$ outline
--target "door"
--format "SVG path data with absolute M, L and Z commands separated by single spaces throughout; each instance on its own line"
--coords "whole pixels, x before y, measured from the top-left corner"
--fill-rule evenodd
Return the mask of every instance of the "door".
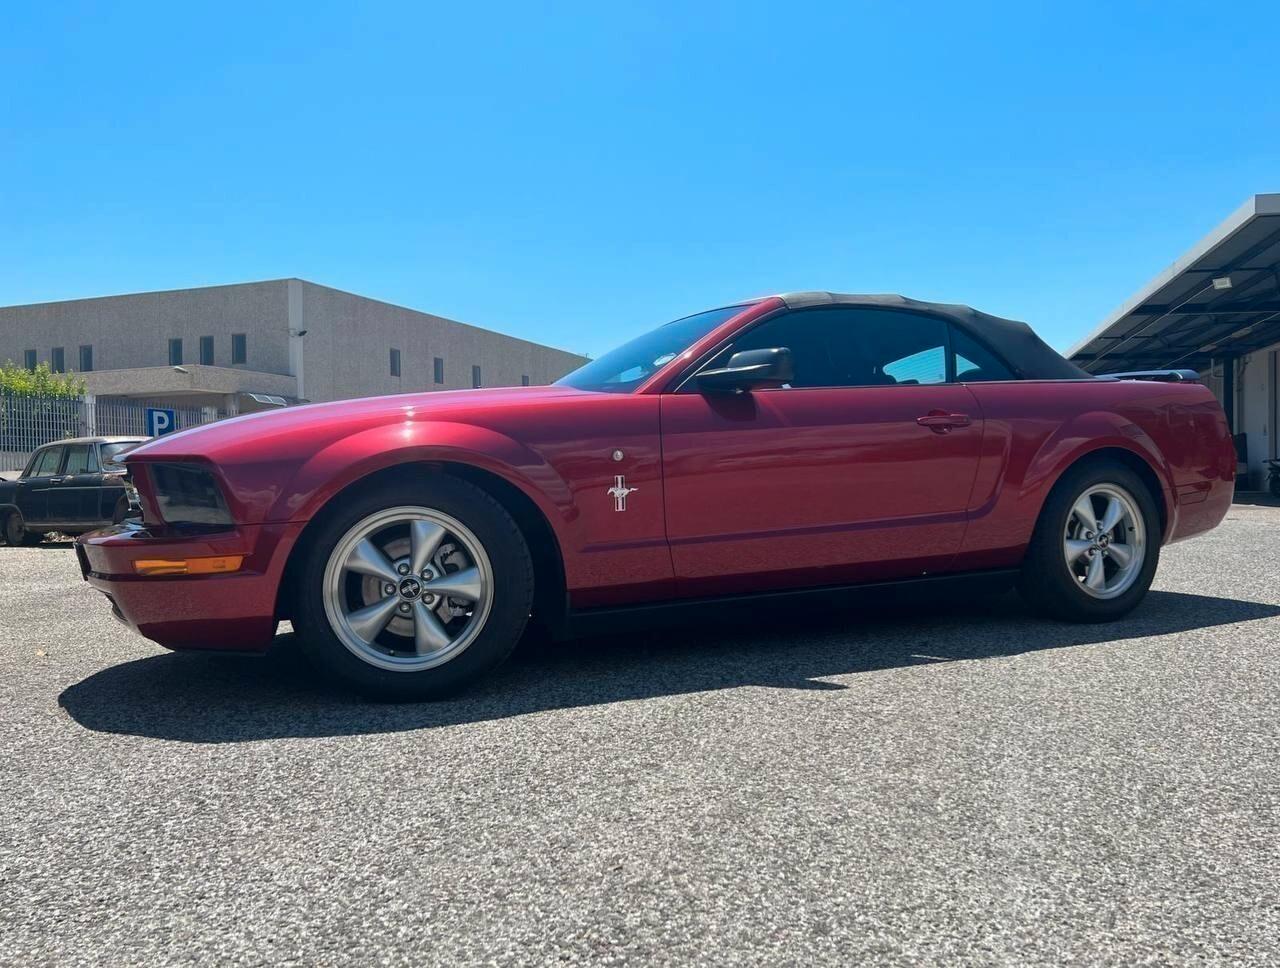
M 16 503 L 23 518 L 29 524 L 40 524 L 49 521 L 49 510 L 48 491 L 57 476 L 63 456 L 63 446 L 51 446 L 38 451 L 32 457 L 27 469 L 17 483 Z
M 96 453 L 96 447 L 90 444 L 68 444 L 65 448 L 66 453 L 61 472 L 49 486 L 49 520 L 58 524 L 87 527 L 98 524 L 102 520 L 99 508 L 102 485 L 102 474 L 99 468 Z
M 830 307 L 792 312 L 765 321 L 722 350 L 706 367 L 722 366 L 734 351 L 784 346 L 792 351 L 796 377 L 788 387 L 734 395 L 699 393 L 692 381 L 662 399 L 662 428 L 668 536 L 680 593 L 693 596 L 848 583 L 924 575 L 946 570 L 959 550 L 979 458 L 982 424 L 976 400 L 964 386 L 948 381 L 954 370 L 947 323 L 932 316 L 901 311 Z

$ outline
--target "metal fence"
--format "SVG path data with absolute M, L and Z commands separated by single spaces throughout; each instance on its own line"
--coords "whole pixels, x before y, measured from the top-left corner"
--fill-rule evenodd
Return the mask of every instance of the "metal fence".
M 87 397 L 61 398 L 0 393 L 0 473 L 22 470 L 33 450 L 45 444 L 70 437 L 101 435 L 147 436 L 146 411 L 150 406 L 174 410 L 176 429 L 185 429 L 227 417 L 225 412 L 212 407 L 175 408 L 171 404 L 144 400 Z

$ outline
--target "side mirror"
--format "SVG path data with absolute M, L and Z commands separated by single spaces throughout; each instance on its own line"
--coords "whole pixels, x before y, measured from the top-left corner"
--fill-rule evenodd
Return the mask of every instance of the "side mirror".
M 778 387 L 791 382 L 794 378 L 794 369 L 791 351 L 786 346 L 745 351 L 732 354 L 725 367 L 702 371 L 696 377 L 697 386 L 703 391 L 741 393 L 764 387 Z

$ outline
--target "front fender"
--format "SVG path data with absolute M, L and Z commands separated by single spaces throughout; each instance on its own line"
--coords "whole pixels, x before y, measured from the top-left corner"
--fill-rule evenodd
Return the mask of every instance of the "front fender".
M 526 494 L 538 506 L 559 535 L 573 519 L 573 503 L 569 485 L 541 455 L 508 436 L 488 428 L 456 422 L 429 420 L 377 426 L 334 440 L 301 463 L 281 488 L 264 515 L 267 521 L 307 521 L 341 490 L 376 472 L 407 462 L 446 461 L 471 465 L 496 474 Z

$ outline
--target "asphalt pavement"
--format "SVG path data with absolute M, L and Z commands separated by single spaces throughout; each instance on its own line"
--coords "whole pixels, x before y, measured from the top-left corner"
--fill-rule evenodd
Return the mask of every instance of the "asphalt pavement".
M 311 676 L 287 635 L 268 659 L 170 655 L 112 621 L 106 603 L 80 580 L 69 545 L 0 549 L 0 964 L 783 964 L 1275 964 L 1280 961 L 1280 509 L 1239 504 L 1216 533 L 1166 549 L 1154 591 L 1132 617 L 1111 626 L 1069 626 L 1033 618 L 1012 598 L 814 617 L 770 602 L 748 627 L 669 630 L 522 649 L 508 666 L 466 697 L 440 704 L 375 705 L 350 697 Z

